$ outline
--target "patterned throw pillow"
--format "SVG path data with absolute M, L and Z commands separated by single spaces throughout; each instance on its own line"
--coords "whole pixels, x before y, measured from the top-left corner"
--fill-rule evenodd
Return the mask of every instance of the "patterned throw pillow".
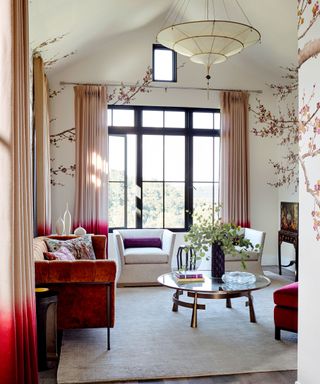
M 48 238 L 45 239 L 49 252 L 55 252 L 61 248 L 62 246 L 66 248 L 71 252 L 75 259 L 79 260 L 80 259 L 92 259 L 92 260 L 96 259 L 92 244 L 91 237 L 90 235 L 86 235 L 68 240 L 60 240 Z
M 45 259 L 50 261 L 55 260 L 71 261 L 75 260 L 75 257 L 73 255 L 66 247 L 62 246 L 55 252 L 44 252 L 43 254 Z

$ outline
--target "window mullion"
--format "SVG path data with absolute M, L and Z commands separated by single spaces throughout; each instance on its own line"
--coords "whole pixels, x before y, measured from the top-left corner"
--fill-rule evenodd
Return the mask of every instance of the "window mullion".
M 143 199 L 142 173 L 142 147 L 143 149 L 142 142 L 142 132 L 141 125 L 142 127 L 141 109 L 137 109 L 135 116 L 135 123 L 137 135 L 137 162 L 136 179 L 136 183 L 137 189 L 139 193 L 136 194 L 136 228 L 142 228 L 142 216 L 143 212 L 142 211 L 143 203 L 142 199 Z
M 185 171 L 185 187 L 186 201 L 185 206 L 186 210 L 185 221 L 185 226 L 187 231 L 192 223 L 193 201 L 193 136 L 192 115 L 192 111 L 188 111 L 186 114 L 186 148 Z
M 163 189 L 163 203 L 162 222 L 162 226 L 165 227 L 165 202 L 165 179 L 166 181 L 165 172 L 165 136 L 163 133 L 163 183 L 162 181 L 163 186 L 162 191 Z
M 128 188 L 128 176 L 127 157 L 127 135 L 124 135 L 124 179 L 124 224 L 125 228 L 127 228 L 128 222 L 127 214 L 127 210 Z

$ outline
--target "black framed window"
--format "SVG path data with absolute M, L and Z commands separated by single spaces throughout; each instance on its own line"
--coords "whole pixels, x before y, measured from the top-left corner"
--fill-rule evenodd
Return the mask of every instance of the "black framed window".
M 220 111 L 215 109 L 129 106 L 113 106 L 108 108 L 109 145 L 109 228 L 168 228 L 175 231 L 186 231 L 191 224 L 191 214 L 203 203 L 218 203 L 220 156 Z
M 152 71 L 153 81 L 172 82 L 177 82 L 177 55 L 174 51 L 163 46 L 159 44 L 153 44 L 152 57 L 152 66 L 153 70 Z

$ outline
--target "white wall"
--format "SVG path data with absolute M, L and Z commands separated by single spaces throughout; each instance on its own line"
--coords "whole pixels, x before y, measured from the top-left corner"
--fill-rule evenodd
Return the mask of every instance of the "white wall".
M 67 67 L 56 73 L 48 73 L 50 88 L 56 90 L 60 89 L 59 81 L 88 82 L 99 82 L 114 81 L 135 82 L 143 77 L 146 68 L 151 62 L 151 46 L 154 41 L 153 31 L 155 26 L 149 26 L 143 31 L 137 31 L 104 42 L 96 53 L 75 63 L 72 67 Z M 273 170 L 268 163 L 269 158 L 278 159 L 279 155 L 279 150 L 276 139 L 262 139 L 250 133 L 250 193 L 251 223 L 253 227 L 267 232 L 263 261 L 265 265 L 277 264 L 277 232 L 279 228 L 279 192 L 275 188 L 268 186 L 267 182 L 274 179 Z M 256 89 L 262 89 L 264 93 L 260 97 L 272 111 L 277 111 L 277 106 L 266 83 L 277 82 L 279 78 L 273 78 L 274 68 L 268 71 L 265 67 L 261 69 L 249 62 L 245 51 L 235 59 L 214 68 L 213 73 L 212 86 L 221 88 Z M 208 100 L 206 91 L 167 90 L 169 91 L 153 89 L 151 93 L 139 94 L 132 104 L 143 105 L 156 105 L 202 107 L 219 107 L 219 96 L 218 92 L 212 92 Z M 51 125 L 51 132 L 54 134 L 74 127 L 73 90 L 71 86 L 66 86 L 64 90 L 51 100 L 51 118 L 55 119 Z M 74 197 L 74 178 L 61 174 L 54 179 L 66 186 L 52 186 L 52 216 L 53 224 L 63 212 L 67 201 L 72 213 Z M 186 59 L 179 56 L 178 66 L 184 65 L 178 70 L 178 85 L 205 86 L 205 71 L 202 66 L 190 63 L 183 65 Z M 67 166 L 75 162 L 74 143 L 64 141 L 60 148 L 52 147 L 53 168 L 63 165 Z M 289 201 L 292 197 L 284 191 L 280 198 Z M 252 93 L 249 102 L 254 105 L 257 94 Z M 251 113 L 249 125 L 251 130 L 255 123 Z M 110 241 L 110 252 L 112 252 L 112 241 Z

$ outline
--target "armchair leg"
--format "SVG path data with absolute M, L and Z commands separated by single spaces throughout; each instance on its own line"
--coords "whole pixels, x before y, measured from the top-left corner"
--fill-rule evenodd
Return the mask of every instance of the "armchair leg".
M 110 329 L 108 326 L 107 331 L 107 350 L 110 350 Z
M 275 328 L 275 338 L 276 340 L 280 340 L 281 339 L 280 330 L 281 332 L 280 328 L 276 327 Z

